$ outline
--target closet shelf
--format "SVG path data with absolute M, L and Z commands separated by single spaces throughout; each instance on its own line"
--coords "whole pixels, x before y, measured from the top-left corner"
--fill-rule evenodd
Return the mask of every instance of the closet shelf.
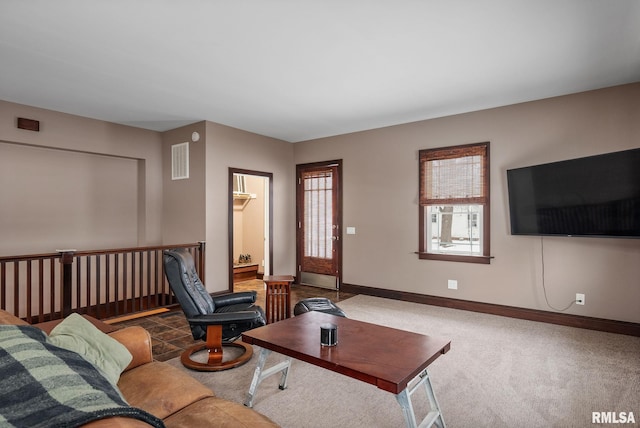
M 243 210 L 252 198 L 252 195 L 248 193 L 234 192 L 233 194 L 234 206 L 234 210 Z

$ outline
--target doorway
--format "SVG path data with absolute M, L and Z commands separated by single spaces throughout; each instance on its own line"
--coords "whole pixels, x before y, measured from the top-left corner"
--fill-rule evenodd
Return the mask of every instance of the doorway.
M 297 273 L 298 281 L 302 284 L 332 289 L 339 289 L 341 284 L 342 264 L 341 228 L 342 212 L 342 187 L 341 182 L 342 164 L 341 160 L 297 165 L 297 192 L 296 196 L 297 214 Z
M 229 168 L 229 181 L 228 185 L 229 201 L 228 205 L 229 253 L 229 290 L 233 291 L 234 282 L 261 277 L 269 274 L 273 271 L 273 242 L 272 238 L 273 230 L 273 174 L 264 172 L 234 168 Z

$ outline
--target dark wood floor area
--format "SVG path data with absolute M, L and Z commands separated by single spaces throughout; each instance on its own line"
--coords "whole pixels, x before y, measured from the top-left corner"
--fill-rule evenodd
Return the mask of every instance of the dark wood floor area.
M 150 332 L 152 338 L 154 358 L 159 361 L 165 361 L 179 356 L 183 350 L 199 342 L 193 340 L 189 327 L 182 311 L 175 310 L 150 316 L 115 323 L 114 326 L 128 326 L 135 325 L 142 326 Z M 326 297 L 337 303 L 355 295 L 347 293 L 315 287 L 293 284 L 291 288 L 291 299 L 292 307 L 300 300 L 311 297 Z M 258 292 L 257 303 L 264 308 L 265 304 L 265 298 L 264 283 L 260 280 L 250 280 L 234 284 L 234 291 L 256 290 Z

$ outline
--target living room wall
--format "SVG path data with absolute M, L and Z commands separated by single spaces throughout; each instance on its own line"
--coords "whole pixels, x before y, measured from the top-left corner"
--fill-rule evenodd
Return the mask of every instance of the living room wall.
M 510 236 L 505 169 L 639 147 L 640 123 L 640 83 L 544 100 L 293 144 L 205 121 L 166 134 L 0 101 L 0 145 L 53 151 L 91 159 L 82 163 L 91 167 L 94 157 L 104 157 L 125 169 L 125 177 L 131 177 L 136 163 L 138 204 L 125 218 L 135 215 L 136 245 L 150 245 L 200 239 L 203 231 L 207 242 L 207 287 L 211 292 L 228 289 L 228 167 L 274 173 L 274 274 L 295 274 L 295 164 L 342 158 L 344 162 L 344 226 L 356 226 L 356 235 L 343 235 L 344 256 L 343 275 L 344 283 L 549 311 L 542 287 L 542 243 L 544 247 L 544 283 L 551 306 L 563 307 L 579 293 L 586 294 L 586 306 L 572 306 L 567 313 L 624 321 L 640 322 L 637 304 L 640 300 L 640 240 L 580 238 L 540 238 Z M 491 238 L 493 261 L 488 265 L 417 260 L 418 149 L 491 141 Z M 167 141 L 187 142 L 193 130 L 201 132 L 202 144 L 191 153 L 197 156 L 193 173 L 205 178 L 182 205 L 162 195 Z M 0 217 L 0 227 L 11 227 L 11 235 L 0 229 L 1 254 L 49 252 L 61 245 L 57 236 L 38 233 L 36 246 L 21 248 L 22 239 L 6 237 L 34 235 L 27 224 L 16 230 Z M 90 230 L 69 227 L 69 233 L 78 233 L 83 249 L 112 247 L 111 241 L 94 238 Z M 3 205 L 11 198 L 30 197 L 24 183 L 14 180 L 6 183 L 3 176 Z M 40 133 L 16 128 L 17 116 L 41 121 Z M 98 210 L 91 212 L 97 222 L 113 220 L 113 212 Z M 458 279 L 459 290 L 447 290 L 447 279 Z M 80 203 L 89 206 L 96 193 L 88 192 Z M 175 211 L 170 217 L 162 218 L 170 205 Z M 57 203 L 71 205 L 78 202 L 60 199 Z M 170 223 L 191 209 L 181 222 Z M 69 226 L 63 218 L 56 223 L 58 227 Z M 123 188 L 114 181 L 111 191 Z M 50 213 L 38 212 L 43 219 Z
M 584 307 L 573 305 L 565 313 L 640 323 L 640 262 L 640 240 L 514 236 L 510 235 L 506 178 L 506 169 L 640 147 L 640 83 L 622 86 L 355 133 L 294 144 L 294 160 L 296 164 L 343 158 L 343 232 L 348 225 L 356 228 L 356 235 L 343 235 L 343 282 L 349 284 L 547 311 L 556 311 L 546 304 L 544 288 L 551 307 L 564 308 L 579 293 L 586 294 Z M 490 141 L 491 183 L 491 254 L 494 258 L 489 265 L 425 260 L 419 260 L 415 253 L 418 249 L 418 150 L 458 145 Z M 458 290 L 447 289 L 447 279 L 458 279 Z
M 286 142 L 211 122 L 206 122 L 206 207 L 207 261 L 207 290 L 212 291 L 220 291 L 228 289 L 229 285 L 228 277 L 230 262 L 228 251 L 229 228 L 228 209 L 229 196 L 228 185 L 229 168 L 243 169 L 273 174 L 273 233 L 271 238 L 273 242 L 273 275 L 295 274 L 295 167 L 293 159 L 293 145 Z
M 62 247 L 80 250 L 193 242 L 203 240 L 207 241 L 207 288 L 213 292 L 228 289 L 228 167 L 273 173 L 274 189 L 274 272 L 294 274 L 295 260 L 295 231 L 292 227 L 295 215 L 293 146 L 289 143 L 209 122 L 201 122 L 161 133 L 8 102 L 0 100 L 0 147 L 4 162 L 14 163 L 15 171 L 54 171 L 57 176 L 26 180 L 5 169 L 1 194 L 3 210 L 0 220 L 0 255 L 9 255 L 53 252 Z M 171 144 L 190 141 L 190 180 L 171 181 Z M 41 202 L 40 209 L 28 213 L 30 221 L 10 222 L 6 207 L 27 206 L 38 194 L 58 196 Z M 40 120 L 40 132 L 17 129 L 17 117 Z M 65 182 L 71 191 L 58 194 L 55 186 Z M 200 142 L 191 142 L 192 131 L 200 132 Z M 119 201 L 115 204 L 100 205 L 105 201 Z M 78 219 L 69 218 L 68 213 L 78 214 Z M 18 218 L 15 210 L 10 212 L 12 219 Z M 37 186 L 43 187 L 40 193 L 33 193 Z M 34 223 L 44 226 L 36 230 Z
M 205 122 L 200 122 L 162 133 L 163 147 L 163 216 L 162 220 L 163 244 L 168 245 L 182 243 L 198 242 L 204 240 L 206 236 L 206 184 L 205 180 L 206 160 Z M 172 180 L 172 145 L 188 143 L 189 149 L 189 178 Z M 201 138 L 197 141 L 192 141 L 192 132 L 198 132 Z
M 285 274 L 295 274 L 295 230 L 291 228 L 295 216 L 293 146 L 289 143 L 212 122 L 203 121 L 163 133 L 164 170 L 163 181 L 164 185 L 163 234 L 164 244 L 206 241 L 206 262 L 205 285 L 210 292 L 227 291 L 231 285 L 229 281 L 230 257 L 228 249 L 229 237 L 229 201 L 228 178 L 229 168 L 234 168 L 273 173 L 274 232 L 272 237 L 274 250 L 274 272 Z M 190 178 L 182 180 L 171 180 L 171 144 L 189 142 Z M 200 139 L 196 142 L 191 141 L 191 136 L 194 131 L 199 133 Z
M 3 171 L 0 198 L 2 205 L 0 221 L 0 255 L 48 253 L 61 248 L 73 248 L 84 250 L 142 245 L 161 244 L 162 192 L 161 174 L 162 164 L 161 138 L 159 133 L 38 108 L 0 101 L 0 154 L 2 158 Z M 17 129 L 17 117 L 24 117 L 40 121 L 40 132 Z

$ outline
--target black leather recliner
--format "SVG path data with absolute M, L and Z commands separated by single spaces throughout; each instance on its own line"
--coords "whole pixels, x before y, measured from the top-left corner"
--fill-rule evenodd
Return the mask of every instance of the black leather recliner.
M 234 343 L 243 332 L 266 324 L 264 312 L 260 306 L 255 305 L 256 291 L 233 293 L 215 296 L 209 294 L 198 276 L 192 255 L 185 249 L 164 250 L 164 268 L 169 284 L 181 307 L 191 328 L 193 339 L 204 340 L 206 344 L 199 344 L 186 350 L 181 357 L 182 364 L 194 370 L 209 371 L 223 370 L 241 365 L 250 359 L 253 352 L 252 346 L 240 342 Z M 243 353 L 235 359 L 224 361 L 222 349 L 223 345 L 244 349 Z M 192 360 L 191 355 L 205 349 L 209 350 L 208 361 L 203 363 Z

